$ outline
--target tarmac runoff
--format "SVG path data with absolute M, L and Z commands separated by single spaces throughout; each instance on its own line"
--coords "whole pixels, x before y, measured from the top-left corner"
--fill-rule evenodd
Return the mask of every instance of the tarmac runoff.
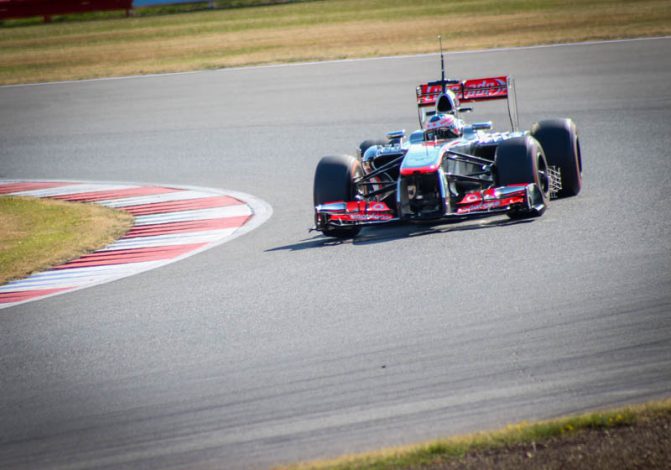
M 0 309 L 113 281 L 172 263 L 227 242 L 258 227 L 272 215 L 272 207 L 260 199 L 247 194 L 210 188 L 139 184 L 20 180 L 0 180 L 0 195 L 26 196 L 84 203 L 93 203 L 128 212 L 135 217 L 133 226 L 123 237 L 103 248 L 47 270 L 0 286 Z

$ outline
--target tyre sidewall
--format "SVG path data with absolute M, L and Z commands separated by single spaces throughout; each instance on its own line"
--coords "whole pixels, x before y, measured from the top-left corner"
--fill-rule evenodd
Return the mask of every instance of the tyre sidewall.
M 570 119 L 552 119 L 538 122 L 533 125 L 530 132 L 533 137 L 539 141 L 544 151 L 549 165 L 559 168 L 561 172 L 562 189 L 558 192 L 557 197 L 568 197 L 577 195 L 581 191 L 582 183 L 582 162 L 580 144 L 576 124 Z
M 313 198 L 314 206 L 335 201 L 354 201 L 357 192 L 354 179 L 363 175 L 363 171 L 360 163 L 356 158 L 346 155 L 324 156 L 320 161 L 315 172 L 313 191 Z M 322 231 L 326 235 L 341 238 L 350 238 L 354 236 L 360 231 L 361 227 L 357 226 L 338 228 L 329 228 Z
M 521 184 L 535 184 L 539 190 L 535 196 L 541 198 L 544 208 L 549 204 L 549 186 L 547 181 L 541 181 L 540 168 L 547 168 L 547 162 L 541 146 L 532 136 L 524 136 L 505 141 L 498 147 L 495 157 L 495 166 L 496 186 L 503 186 Z M 518 217 L 538 216 L 542 213 L 531 212 L 533 213 L 520 213 Z M 518 218 L 516 213 L 510 213 L 511 218 Z

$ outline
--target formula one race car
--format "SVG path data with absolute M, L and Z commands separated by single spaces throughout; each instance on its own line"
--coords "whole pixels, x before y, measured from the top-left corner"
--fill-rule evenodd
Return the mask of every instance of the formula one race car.
M 513 81 L 510 77 L 502 76 L 460 81 L 445 79 L 443 57 L 441 52 L 441 80 L 420 85 L 416 91 L 420 124 L 421 128 L 406 138 L 404 130 L 388 133 L 385 141 L 368 140 L 361 143 L 357 157 L 344 155 L 323 157 L 317 167 L 314 180 L 315 229 L 328 236 L 346 238 L 355 236 L 363 226 L 398 221 L 459 220 L 503 213 L 513 219 L 536 217 L 543 214 L 551 198 L 574 196 L 580 192 L 582 180 L 582 165 L 579 139 L 575 123 L 569 119 L 544 120 L 533 125 L 530 131 L 518 131 Z M 473 109 L 461 107 L 460 103 L 506 99 L 512 131 L 494 133 L 491 121 L 466 124 L 460 114 Z

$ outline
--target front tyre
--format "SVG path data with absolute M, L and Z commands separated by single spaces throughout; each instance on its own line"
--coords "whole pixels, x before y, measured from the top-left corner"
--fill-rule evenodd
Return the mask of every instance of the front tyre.
M 570 119 L 552 119 L 538 122 L 532 126 L 530 133 L 541 145 L 546 156 L 548 164 L 560 168 L 562 189 L 557 193 L 557 197 L 568 197 L 577 195 L 581 191 L 582 181 L 582 162 L 580 144 L 576 124 Z
M 324 156 L 320 161 L 315 172 L 313 198 L 315 206 L 331 202 L 342 201 L 354 201 L 358 193 L 357 187 L 353 180 L 364 175 L 360 163 L 356 158 L 346 155 Z M 332 227 L 327 226 L 322 231 L 324 235 L 339 238 L 351 238 L 357 235 L 362 227 L 357 226 Z
M 549 191 L 550 185 L 547 162 L 540 145 L 535 139 L 529 136 L 525 136 L 507 140 L 501 143 L 496 151 L 495 160 L 496 182 L 497 186 L 503 186 L 521 184 L 527 185 L 534 184 L 535 188 L 529 192 L 531 209 L 526 210 L 518 210 L 512 211 L 507 214 L 511 219 L 518 219 L 542 216 L 549 202 Z

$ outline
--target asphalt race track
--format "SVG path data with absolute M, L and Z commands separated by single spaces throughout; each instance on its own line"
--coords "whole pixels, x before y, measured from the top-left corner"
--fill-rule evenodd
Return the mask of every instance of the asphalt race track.
M 398 128 L 416 129 L 415 85 L 439 77 L 439 57 L 428 56 L 202 72 L 189 74 L 0 88 L 0 177 L 92 180 L 205 186 L 249 193 L 272 204 L 274 215 L 262 226 L 236 240 L 169 266 L 103 285 L 0 311 L 0 468 L 121 467 L 252 468 L 418 441 L 439 436 L 498 427 L 507 423 L 668 396 L 671 387 L 671 38 L 649 40 L 456 54 L 446 56 L 451 76 L 463 78 L 510 73 L 516 76 L 522 127 L 544 117 L 573 117 L 581 131 L 585 184 L 579 197 L 553 202 L 543 218 L 513 224 L 504 217 L 454 224 L 366 229 L 354 242 L 335 243 L 307 230 L 312 222 L 312 177 L 320 155 L 351 152 L 359 142 Z M 470 120 L 492 119 L 504 129 L 504 108 L 489 104 L 477 107 Z

